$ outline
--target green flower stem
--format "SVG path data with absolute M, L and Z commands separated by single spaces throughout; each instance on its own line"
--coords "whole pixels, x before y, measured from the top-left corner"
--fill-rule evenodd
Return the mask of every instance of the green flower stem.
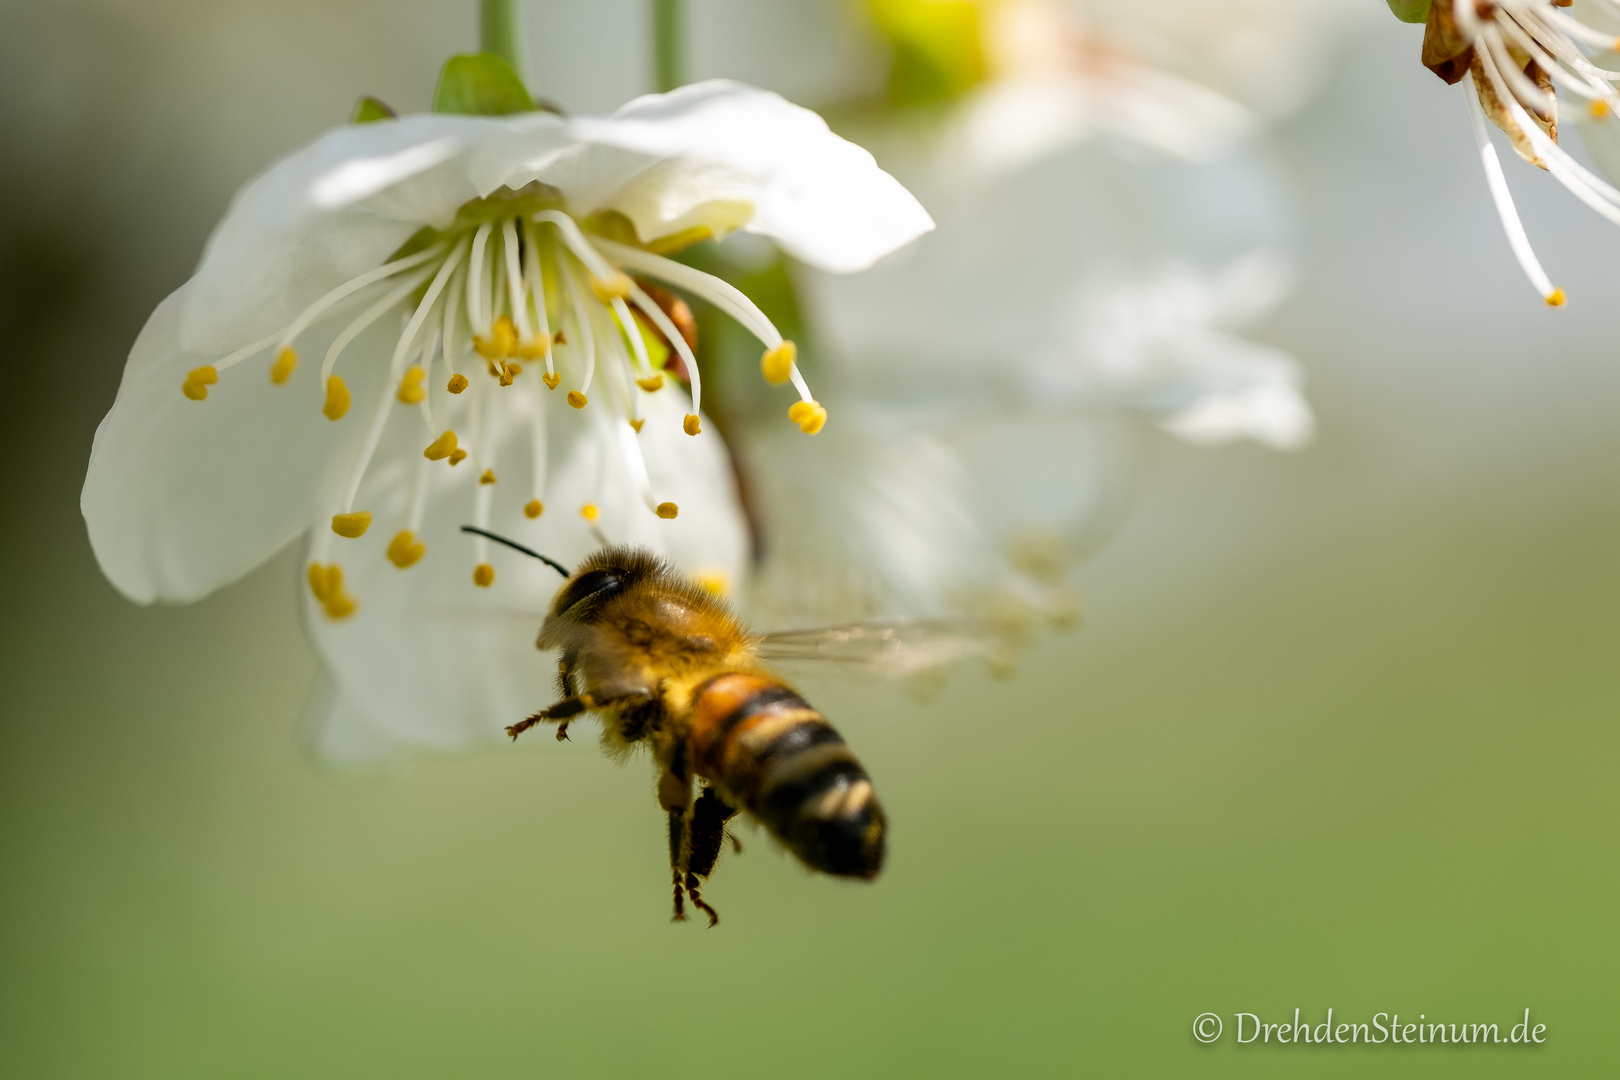
M 684 0 L 650 0 L 653 34 L 654 81 L 657 91 L 666 92 L 684 84 L 686 80 L 685 63 Z
M 481 0 L 480 13 L 480 47 L 482 51 L 497 55 L 507 62 L 520 79 L 526 81 L 526 73 L 522 55 L 522 40 L 519 0 Z

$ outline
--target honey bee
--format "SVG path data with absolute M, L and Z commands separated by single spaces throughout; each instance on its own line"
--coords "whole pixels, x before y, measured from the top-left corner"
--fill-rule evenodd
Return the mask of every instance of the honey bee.
M 904 672 L 919 654 L 929 663 L 978 650 L 983 636 L 944 621 L 863 624 L 773 635 L 752 634 L 722 600 L 643 549 L 610 545 L 590 555 L 572 572 L 548 558 L 495 534 L 468 526 L 463 531 L 478 533 L 545 562 L 567 578 L 550 605 L 536 643 L 539 650 L 558 650 L 558 701 L 506 729 L 513 739 L 539 724 L 556 724 L 559 741 L 577 717 L 592 712 L 601 719 L 603 748 L 616 757 L 647 746 L 659 770 L 657 798 L 666 815 L 675 922 L 684 920 L 687 899 L 715 925 L 719 915 L 701 894 L 728 837 L 727 825 L 739 812 L 748 815 L 813 871 L 865 881 L 877 877 L 885 859 L 887 820 L 868 773 L 833 726 L 766 664 L 771 653 L 794 659 L 829 659 Z

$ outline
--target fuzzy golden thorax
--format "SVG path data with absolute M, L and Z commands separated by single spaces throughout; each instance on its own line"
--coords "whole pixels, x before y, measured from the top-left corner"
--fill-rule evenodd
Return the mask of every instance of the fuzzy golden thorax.
M 666 561 L 643 550 L 614 546 L 588 556 L 559 590 L 536 643 L 543 650 L 560 650 L 566 663 L 583 682 L 582 691 L 598 701 L 643 694 L 660 701 L 665 716 L 673 721 L 690 713 L 693 690 L 721 671 L 757 671 L 756 638 L 738 621 L 725 602 L 675 571 Z

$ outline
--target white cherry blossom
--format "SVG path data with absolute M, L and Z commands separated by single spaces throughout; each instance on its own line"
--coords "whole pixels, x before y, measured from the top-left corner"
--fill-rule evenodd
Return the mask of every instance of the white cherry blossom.
M 196 274 L 157 308 L 133 349 L 116 402 L 98 431 L 81 502 L 94 550 L 110 581 L 136 602 L 194 600 L 238 577 L 301 536 L 309 629 L 328 666 L 320 744 L 333 757 L 371 757 L 395 745 L 456 746 L 491 736 L 546 695 L 551 673 L 532 647 L 533 625 L 558 581 L 553 571 L 457 531 L 463 523 L 496 530 L 570 563 L 606 539 L 648 546 L 719 589 L 742 580 L 747 540 L 725 447 L 703 422 L 700 373 L 680 324 L 685 307 L 651 282 L 710 303 L 758 339 L 770 381 L 793 384 L 780 403 L 801 438 L 827 420 L 772 322 L 731 286 L 664 257 L 681 246 L 743 229 L 772 239 L 806 263 L 837 273 L 860 269 L 933 227 L 922 207 L 862 149 L 832 134 L 817 116 L 765 91 L 717 80 L 638 99 L 608 117 L 420 115 L 340 127 L 277 163 L 242 190 L 209 241 Z

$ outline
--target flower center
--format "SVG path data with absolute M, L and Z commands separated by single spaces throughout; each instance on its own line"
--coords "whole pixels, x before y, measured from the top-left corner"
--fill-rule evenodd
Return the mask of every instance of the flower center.
M 607 408 L 619 418 L 619 448 L 648 512 L 664 520 L 678 515 L 676 503 L 655 499 L 640 444 L 646 397 L 663 391 L 670 371 L 689 378 L 692 407 L 682 423 L 686 435 L 699 436 L 702 386 L 698 363 L 672 317 L 631 275 L 653 278 L 708 302 L 761 340 L 763 376 L 773 385 L 791 381 L 799 394 L 788 415 L 807 435 L 817 433 L 827 418 L 795 364 L 795 347 L 745 295 L 724 281 L 633 245 L 586 233 L 539 184 L 469 202 L 446 230 L 423 229 L 382 265 L 345 282 L 315 301 L 281 331 L 189 373 L 181 388 L 186 397 L 203 402 L 227 370 L 268 352 L 270 382 L 287 387 L 297 381 L 299 339 L 315 326 L 348 316 L 323 356 L 315 386 L 319 409 L 332 423 L 345 419 L 354 403 L 342 371 L 346 350 L 363 332 L 392 312 L 403 318 L 380 397 L 366 413 L 364 436 L 328 531 L 316 534 L 308 580 L 313 594 L 332 618 L 343 618 L 357 608 L 331 555 L 333 535 L 358 540 L 368 532 L 373 514 L 355 504 L 388 422 L 399 409 L 418 412 L 425 443 L 407 513 L 387 546 L 387 558 L 403 570 L 427 554 L 419 539 L 431 469 L 474 459 L 465 481 L 476 486 L 475 523 L 486 530 L 496 496 L 500 415 L 492 396 L 518 385 L 534 396 L 529 433 L 534 466 L 532 489 L 519 495 L 526 518 L 540 518 L 545 506 L 547 408 Z M 495 581 L 485 538 L 473 537 L 474 583 L 485 588 Z M 598 506 L 587 502 L 579 512 L 594 524 Z

